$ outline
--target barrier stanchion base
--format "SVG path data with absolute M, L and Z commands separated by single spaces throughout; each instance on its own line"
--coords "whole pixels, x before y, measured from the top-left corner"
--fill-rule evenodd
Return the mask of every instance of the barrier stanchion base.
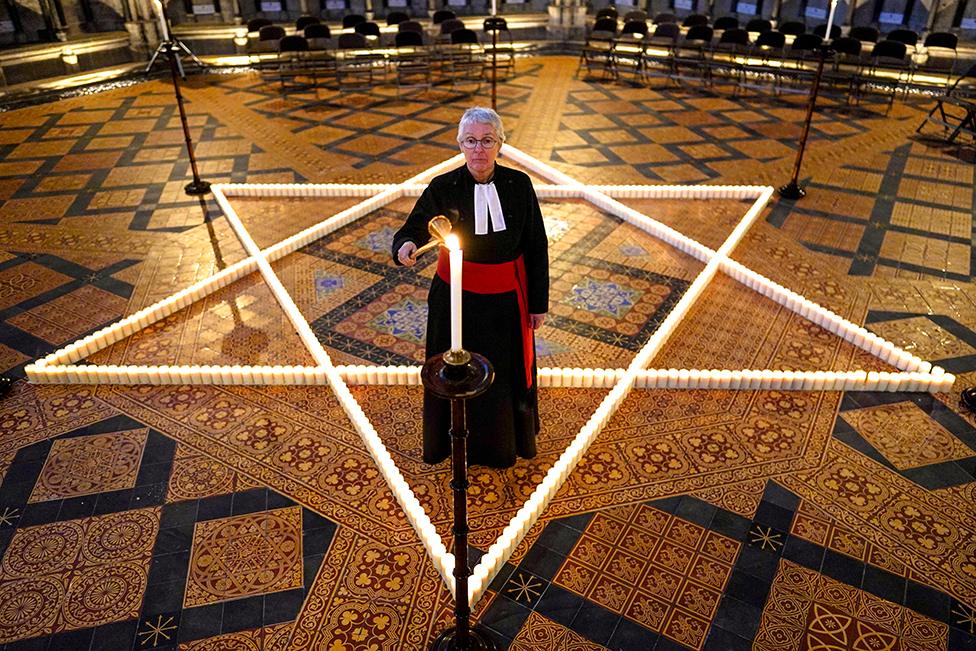
M 476 627 L 472 627 L 469 631 L 468 640 L 468 645 L 463 648 L 467 651 L 496 651 L 497 647 L 486 632 Z M 455 638 L 456 629 L 451 627 L 440 634 L 433 643 L 431 647 L 431 651 L 460 651 L 463 649 Z
M 778 192 L 780 196 L 787 199 L 796 200 L 804 197 L 806 193 L 804 189 L 800 188 L 798 184 L 791 182 L 779 188 Z
M 200 181 L 198 182 L 192 182 L 186 185 L 184 189 L 187 195 L 196 196 L 206 194 L 211 191 L 211 186 L 210 182 L 204 181 Z

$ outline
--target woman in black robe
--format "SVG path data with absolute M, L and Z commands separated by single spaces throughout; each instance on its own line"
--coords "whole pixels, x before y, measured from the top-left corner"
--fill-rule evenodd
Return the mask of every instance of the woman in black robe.
M 458 235 L 463 251 L 463 347 L 486 357 L 494 367 L 495 381 L 486 393 L 468 401 L 468 463 L 501 468 L 513 466 L 517 457 L 534 458 L 539 424 L 533 331 L 541 327 L 548 309 L 548 246 L 541 211 L 529 177 L 525 173 L 495 164 L 505 134 L 498 114 L 489 109 L 471 108 L 460 119 L 457 139 L 467 164 L 433 179 L 394 238 L 392 250 L 396 264 L 414 265 L 413 253 L 430 239 L 427 227 L 430 218 L 442 214 L 452 221 L 452 232 Z M 426 357 L 444 353 L 450 346 L 450 300 L 449 269 L 444 250 L 429 291 Z M 435 465 L 450 455 L 450 403 L 425 391 L 423 413 L 424 461 Z

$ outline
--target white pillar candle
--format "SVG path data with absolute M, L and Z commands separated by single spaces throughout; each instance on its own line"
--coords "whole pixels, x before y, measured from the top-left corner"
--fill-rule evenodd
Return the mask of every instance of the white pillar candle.
M 462 309 L 461 305 L 462 297 L 462 265 L 463 255 L 457 235 L 451 234 L 445 240 L 449 250 L 450 272 L 451 325 L 451 350 L 457 351 L 462 349 Z

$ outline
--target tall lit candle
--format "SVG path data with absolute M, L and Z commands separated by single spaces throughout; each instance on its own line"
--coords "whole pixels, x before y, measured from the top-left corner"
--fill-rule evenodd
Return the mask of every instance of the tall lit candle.
M 462 264 L 463 256 L 458 237 L 452 233 L 445 238 L 445 243 L 449 251 L 450 271 L 451 326 L 451 351 L 458 351 L 462 349 L 462 338 L 461 334 L 462 322 Z
M 496 17 L 497 13 L 497 0 L 492 0 L 491 7 L 491 15 Z
M 830 0 L 830 6 L 826 30 L 825 35 L 825 39 L 831 39 L 831 31 L 833 23 L 836 7 L 839 0 Z

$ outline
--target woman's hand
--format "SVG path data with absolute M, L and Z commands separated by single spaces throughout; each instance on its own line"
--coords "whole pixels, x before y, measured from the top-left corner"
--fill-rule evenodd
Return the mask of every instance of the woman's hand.
M 542 314 L 530 314 L 530 325 L 533 330 L 537 330 L 542 327 L 546 316 L 545 312 Z
M 410 267 L 415 266 L 416 260 L 412 257 L 417 248 L 416 244 L 411 241 L 407 241 L 399 248 L 397 255 L 399 262 L 405 266 Z

